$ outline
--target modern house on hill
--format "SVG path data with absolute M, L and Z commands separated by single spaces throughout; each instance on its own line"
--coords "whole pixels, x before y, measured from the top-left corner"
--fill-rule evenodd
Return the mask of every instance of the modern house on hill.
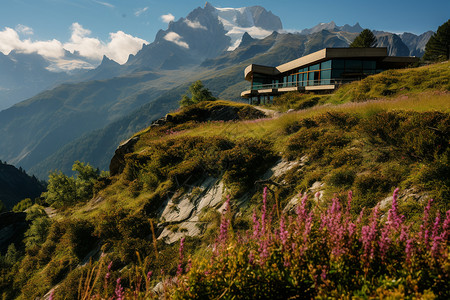
M 241 97 L 249 99 L 249 103 L 259 104 L 263 104 L 271 102 L 274 96 L 287 92 L 294 91 L 331 91 L 345 83 L 361 79 L 369 75 L 376 74 L 389 69 L 404 68 L 420 60 L 416 57 L 406 57 L 388 56 L 387 48 L 326 48 L 281 65 L 276 67 L 265 66 L 252 64 L 245 68 L 244 74 L 247 81 L 251 82 L 251 88 L 241 93 Z

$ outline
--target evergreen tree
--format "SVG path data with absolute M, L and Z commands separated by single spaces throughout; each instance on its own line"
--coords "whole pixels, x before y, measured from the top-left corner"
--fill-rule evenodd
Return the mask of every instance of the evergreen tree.
M 364 29 L 355 39 L 350 45 L 350 47 L 355 47 L 359 48 L 366 47 L 375 47 L 377 42 L 377 40 L 374 34 L 368 29 Z
M 183 95 L 181 100 L 180 103 L 181 107 L 189 106 L 190 105 L 205 101 L 212 101 L 216 100 L 216 98 L 212 96 L 211 92 L 206 88 L 204 87 L 203 83 L 199 80 L 195 82 L 189 87 L 189 91 L 192 97 L 187 96 L 187 94 Z
M 450 19 L 440 26 L 435 34 L 431 36 L 427 44 L 426 43 L 424 58 L 426 60 L 437 61 L 444 60 L 448 60 L 450 55 Z

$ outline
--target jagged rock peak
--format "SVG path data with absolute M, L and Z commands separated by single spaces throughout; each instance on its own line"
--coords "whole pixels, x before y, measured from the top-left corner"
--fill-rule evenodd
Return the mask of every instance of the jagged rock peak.
M 335 22 L 333 21 L 332 21 L 328 23 L 320 23 L 314 27 L 305 29 L 300 32 L 300 33 L 305 35 L 319 32 L 323 30 L 327 30 L 331 32 L 340 31 L 348 32 L 353 33 L 358 33 L 362 31 L 363 29 L 358 22 L 354 25 L 353 26 L 346 24 L 342 26 L 337 26 Z
M 109 58 L 105 55 L 103 55 L 102 61 L 100 65 L 119 65 L 118 63 L 113 60 Z
M 248 32 L 245 32 L 242 37 L 241 43 L 240 43 L 239 47 L 241 47 L 246 46 L 250 44 L 254 41 L 255 41 Z

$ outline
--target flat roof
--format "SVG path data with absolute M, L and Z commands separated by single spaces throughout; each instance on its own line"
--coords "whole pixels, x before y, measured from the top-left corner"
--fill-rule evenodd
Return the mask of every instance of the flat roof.
M 417 57 L 394 57 L 388 56 L 388 52 L 386 47 L 378 47 L 376 48 L 326 48 L 307 55 L 275 67 L 252 64 L 246 67 L 244 71 L 245 80 L 251 81 L 252 75 L 254 73 L 269 75 L 278 75 L 296 68 L 301 68 L 308 65 L 335 58 L 376 58 L 387 62 L 410 63 L 417 62 Z

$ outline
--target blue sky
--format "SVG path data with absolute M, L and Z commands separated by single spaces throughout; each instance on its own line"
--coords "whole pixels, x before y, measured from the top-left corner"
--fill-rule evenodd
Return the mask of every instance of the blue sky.
M 136 48 L 144 42 L 152 42 L 158 29 L 167 29 L 167 24 L 161 16 L 166 15 L 166 21 L 172 17 L 176 20 L 185 16 L 196 7 L 204 7 L 205 1 L 188 0 L 20 0 L 0 0 L 0 51 L 6 52 L 19 42 L 22 47 L 44 47 L 43 53 L 50 55 L 57 55 L 50 52 L 59 45 L 67 49 L 76 49 L 78 42 L 97 44 L 107 52 L 108 48 L 126 44 Z M 362 27 L 399 33 L 406 31 L 419 34 L 429 30 L 435 30 L 450 17 L 450 0 L 409 1 L 381 0 L 373 1 L 355 0 L 320 0 L 316 1 L 290 0 L 265 0 L 259 1 L 215 0 L 210 3 L 217 7 L 237 7 L 261 5 L 281 18 L 284 28 L 290 30 L 299 30 L 311 27 L 321 22 L 335 21 L 339 25 L 360 23 Z M 5 46 L 5 39 L 13 39 L 12 46 Z

